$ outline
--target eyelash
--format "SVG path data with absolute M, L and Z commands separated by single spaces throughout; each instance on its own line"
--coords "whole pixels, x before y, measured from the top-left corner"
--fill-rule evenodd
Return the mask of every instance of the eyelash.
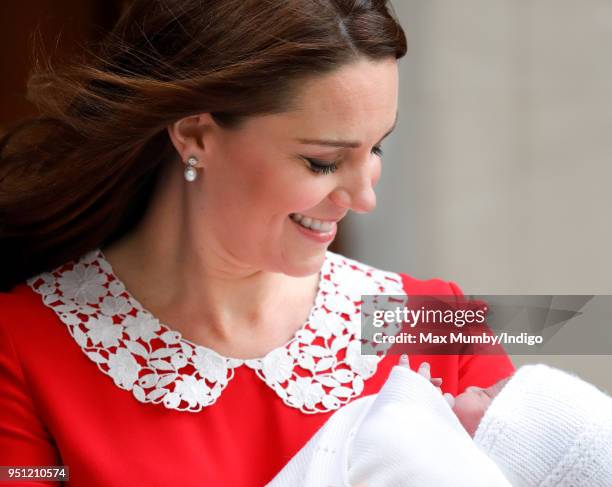
M 329 174 L 335 172 L 338 168 L 337 163 L 325 164 L 320 164 L 325 161 L 320 161 L 316 159 L 309 158 L 305 158 L 309 165 L 309 169 L 313 172 L 317 174 Z M 373 154 L 381 158 L 384 152 L 380 146 L 374 146 L 372 150 Z

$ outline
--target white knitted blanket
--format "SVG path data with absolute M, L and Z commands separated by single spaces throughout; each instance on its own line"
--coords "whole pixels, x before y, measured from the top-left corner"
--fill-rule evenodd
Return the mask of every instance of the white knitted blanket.
M 395 366 L 378 394 L 360 398 L 339 409 L 266 487 L 432 487 L 577 486 L 612 487 L 612 398 L 577 377 L 543 365 L 530 365 L 519 369 L 490 406 L 482 420 L 473 440 L 465 431 L 440 393 L 427 379 L 405 367 Z

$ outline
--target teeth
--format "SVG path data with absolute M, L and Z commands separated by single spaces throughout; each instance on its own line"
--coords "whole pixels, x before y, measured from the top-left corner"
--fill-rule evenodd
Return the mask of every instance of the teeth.
M 294 221 L 307 228 L 323 233 L 327 233 L 331 231 L 335 222 L 326 222 L 309 217 L 296 213 L 295 213 L 290 215 L 290 216 Z

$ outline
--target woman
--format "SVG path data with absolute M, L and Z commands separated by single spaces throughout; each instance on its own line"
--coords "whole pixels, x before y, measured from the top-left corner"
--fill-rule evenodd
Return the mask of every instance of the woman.
M 207 1 L 136 0 L 91 58 L 61 72 L 42 70 L 30 78 L 30 94 L 41 107 L 41 116 L 14 129 L 2 139 L 0 198 L 5 293 L 0 294 L 0 379 L 1 394 L 0 455 L 3 465 L 68 465 L 73 485 L 206 485 L 259 486 L 271 480 L 335 410 L 357 397 L 378 392 L 397 357 L 360 355 L 359 306 L 362 294 L 461 294 L 456 285 L 437 279 L 420 281 L 403 274 L 379 270 L 326 250 L 348 210 L 364 213 L 375 208 L 374 186 L 380 174 L 380 143 L 395 125 L 397 111 L 397 60 L 406 53 L 405 36 L 384 1 L 342 0 Z M 445 356 L 411 358 L 413 367 L 429 360 L 433 374 L 443 378 L 445 392 L 456 394 L 469 385 L 488 386 L 513 372 L 508 357 Z

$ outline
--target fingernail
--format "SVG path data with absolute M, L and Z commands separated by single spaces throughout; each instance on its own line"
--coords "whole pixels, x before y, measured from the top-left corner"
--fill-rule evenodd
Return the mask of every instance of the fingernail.
M 402 354 L 400 357 L 399 361 L 399 365 L 405 366 L 409 366 L 409 362 L 408 355 L 406 354 Z

